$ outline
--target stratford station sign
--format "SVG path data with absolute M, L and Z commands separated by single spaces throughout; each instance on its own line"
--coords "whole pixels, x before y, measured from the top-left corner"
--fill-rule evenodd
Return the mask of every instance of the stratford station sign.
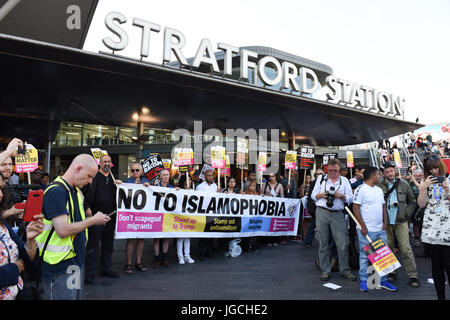
M 163 65 L 171 62 L 173 54 L 181 67 L 194 68 L 199 68 L 201 64 L 209 66 L 212 71 L 230 76 L 232 75 L 232 61 L 233 55 L 240 54 L 239 66 L 240 80 L 248 82 L 249 69 L 255 70 L 260 80 L 267 86 L 273 86 L 281 83 L 280 90 L 286 89 L 292 94 L 296 92 L 308 99 L 313 99 L 305 95 L 314 93 L 323 89 L 328 101 L 347 107 L 394 117 L 403 117 L 405 99 L 401 97 L 363 85 L 355 83 L 330 75 L 325 79 L 325 88 L 321 85 L 315 72 L 309 68 L 303 67 L 299 68 L 291 62 L 279 60 L 271 56 L 258 57 L 258 53 L 223 43 L 217 43 L 217 49 L 223 51 L 224 55 L 223 62 L 223 70 L 220 69 L 210 40 L 206 38 L 202 39 L 193 60 L 189 62 L 183 54 L 182 50 L 187 40 L 181 31 L 165 26 L 163 33 Z M 103 44 L 113 52 L 125 49 L 130 41 L 127 33 L 121 26 L 129 21 L 124 15 L 118 12 L 109 12 L 105 18 L 105 27 L 119 39 L 114 39 L 110 36 L 102 39 Z M 141 58 L 149 56 L 151 34 L 160 32 L 162 28 L 157 24 L 134 17 L 132 23 L 134 27 L 141 29 L 141 39 L 140 54 Z M 268 75 L 266 67 L 271 68 L 275 75 Z

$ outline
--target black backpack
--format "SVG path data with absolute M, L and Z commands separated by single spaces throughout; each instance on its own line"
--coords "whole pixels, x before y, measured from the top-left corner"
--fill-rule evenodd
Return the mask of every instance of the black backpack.
M 317 181 L 317 179 L 313 181 L 312 180 L 310 187 L 308 191 L 306 203 L 306 208 L 309 214 L 314 218 L 315 218 L 316 205 L 314 200 L 311 198 L 312 192 Z M 321 177 L 320 184 L 322 184 L 323 180 L 323 174 Z

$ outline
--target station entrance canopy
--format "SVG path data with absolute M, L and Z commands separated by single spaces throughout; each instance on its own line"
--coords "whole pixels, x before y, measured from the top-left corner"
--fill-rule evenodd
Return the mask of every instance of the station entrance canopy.
M 136 126 L 137 122 L 135 116 L 145 105 L 151 112 L 139 120 L 151 127 L 176 129 L 183 128 L 193 131 L 194 120 L 201 120 L 203 129 L 216 128 L 225 133 L 226 129 L 278 129 L 293 132 L 297 143 L 338 146 L 369 142 L 411 131 L 423 126 L 416 123 L 401 120 L 397 118 L 265 88 L 238 81 L 178 68 L 150 63 L 123 57 L 89 52 L 78 49 L 8 35 L 0 34 L 0 65 L 3 83 L 0 87 L 0 136 L 10 136 L 31 134 L 48 138 L 55 135 L 59 121 L 71 121 L 122 126 Z

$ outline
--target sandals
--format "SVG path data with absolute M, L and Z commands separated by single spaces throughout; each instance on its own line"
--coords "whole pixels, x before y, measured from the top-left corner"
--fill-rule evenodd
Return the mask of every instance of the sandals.
M 141 272 L 146 272 L 147 270 L 147 268 L 141 263 L 137 264 L 135 264 L 136 271 L 137 270 Z
M 127 264 L 126 266 L 125 264 L 125 271 L 123 271 L 127 274 L 131 274 L 133 273 L 132 266 L 131 264 Z

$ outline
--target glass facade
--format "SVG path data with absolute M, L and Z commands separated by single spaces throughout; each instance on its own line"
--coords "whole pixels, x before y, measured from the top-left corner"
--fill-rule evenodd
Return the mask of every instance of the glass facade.
M 89 146 L 121 145 L 128 144 L 135 144 L 132 138 L 137 136 L 137 128 L 113 126 L 108 126 L 93 124 L 87 124 L 71 122 L 62 122 L 56 137 L 52 144 L 53 147 L 66 147 Z M 148 144 L 159 144 L 172 142 L 171 137 L 172 130 L 148 128 L 144 128 L 144 134 L 149 134 L 149 139 L 145 142 Z

